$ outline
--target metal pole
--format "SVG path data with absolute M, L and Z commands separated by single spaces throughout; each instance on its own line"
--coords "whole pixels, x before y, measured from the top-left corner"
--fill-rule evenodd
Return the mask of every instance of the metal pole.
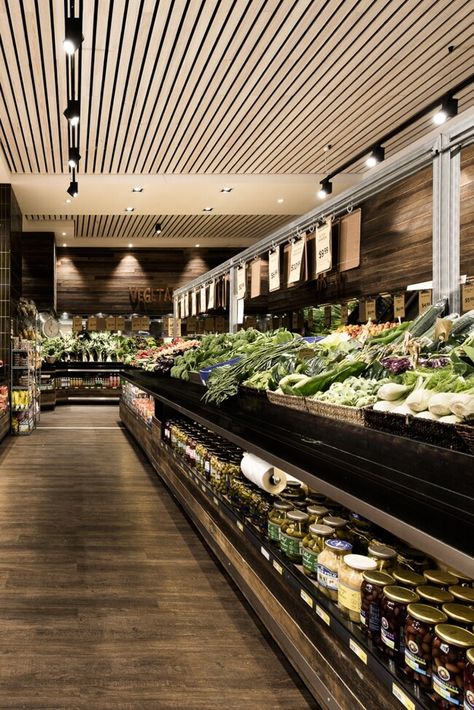
M 229 332 L 233 333 L 237 332 L 238 311 L 237 292 L 237 266 L 232 266 L 229 273 L 230 274 L 229 289 Z

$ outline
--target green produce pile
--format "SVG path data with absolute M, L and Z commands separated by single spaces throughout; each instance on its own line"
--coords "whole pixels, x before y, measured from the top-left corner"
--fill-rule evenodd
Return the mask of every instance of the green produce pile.
M 127 337 L 107 332 L 85 332 L 77 334 L 69 333 L 60 335 L 54 338 L 44 338 L 41 343 L 41 354 L 44 361 L 80 361 L 84 362 L 95 361 L 117 361 L 129 364 L 138 351 L 157 345 L 154 338 L 141 336 Z

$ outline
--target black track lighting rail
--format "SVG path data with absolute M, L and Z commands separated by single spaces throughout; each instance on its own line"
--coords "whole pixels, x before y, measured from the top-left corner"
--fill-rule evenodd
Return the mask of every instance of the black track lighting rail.
M 83 0 L 79 0 L 79 15 L 76 14 L 76 0 L 65 0 L 64 4 L 65 20 L 65 32 L 63 45 L 66 56 L 66 70 L 67 104 L 64 115 L 68 122 L 68 163 L 70 174 L 70 182 L 66 192 L 73 198 L 78 195 L 78 183 L 76 177 L 80 159 L 79 143 L 80 137 L 80 106 L 81 84 L 82 53 L 81 48 L 83 39 L 82 32 Z

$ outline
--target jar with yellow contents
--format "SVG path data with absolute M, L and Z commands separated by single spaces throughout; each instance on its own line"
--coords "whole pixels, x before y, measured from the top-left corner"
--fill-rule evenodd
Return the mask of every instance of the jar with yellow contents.
M 338 605 L 345 616 L 355 623 L 360 623 L 361 603 L 361 589 L 363 581 L 363 573 L 376 570 L 377 566 L 376 561 L 366 556 L 355 554 L 346 554 L 339 569 L 338 601 Z

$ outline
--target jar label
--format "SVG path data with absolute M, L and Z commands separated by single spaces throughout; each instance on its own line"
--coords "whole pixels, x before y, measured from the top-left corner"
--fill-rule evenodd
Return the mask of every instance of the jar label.
M 303 546 L 302 551 L 302 561 L 303 565 L 309 572 L 317 573 L 317 567 L 318 569 L 317 560 L 317 555 L 307 548 Z
M 367 627 L 372 632 L 378 633 L 380 630 L 380 608 L 379 604 L 373 603 L 369 603 L 369 610 L 361 609 L 360 616 L 360 620 L 363 625 Z
M 390 630 L 388 622 L 385 617 L 382 617 L 381 622 L 381 639 L 384 644 L 389 648 L 395 651 L 396 647 L 396 637 L 393 631 Z
M 318 583 L 324 588 L 335 591 L 338 589 L 338 575 L 337 571 L 330 570 L 322 564 L 318 564 L 317 569 L 317 573 Z
M 421 675 L 427 676 L 429 674 L 426 660 L 418 655 L 419 651 L 418 646 L 414 642 L 410 641 L 408 643 L 408 647 L 405 647 L 405 662 L 407 666 L 415 671 Z
M 204 468 L 206 473 L 209 473 L 210 471 L 210 462 L 207 460 L 206 459 Z
M 449 682 L 451 677 L 449 671 L 443 667 L 438 667 L 437 673 L 434 674 L 432 679 L 433 689 L 437 694 L 453 705 L 460 705 L 460 691 L 457 685 Z M 440 672 L 446 679 L 443 678 L 438 675 Z
M 280 545 L 282 550 L 286 555 L 291 556 L 300 556 L 300 540 L 284 533 L 280 533 Z
M 268 521 L 268 538 L 273 541 L 278 542 L 280 539 L 280 526 L 270 521 Z
M 360 591 L 356 591 L 352 589 L 343 583 L 339 581 L 338 596 L 338 603 L 342 606 L 356 613 L 360 613 L 361 605 L 361 595 Z
M 468 689 L 465 693 L 464 706 L 464 710 L 473 710 L 474 708 L 474 691 Z

